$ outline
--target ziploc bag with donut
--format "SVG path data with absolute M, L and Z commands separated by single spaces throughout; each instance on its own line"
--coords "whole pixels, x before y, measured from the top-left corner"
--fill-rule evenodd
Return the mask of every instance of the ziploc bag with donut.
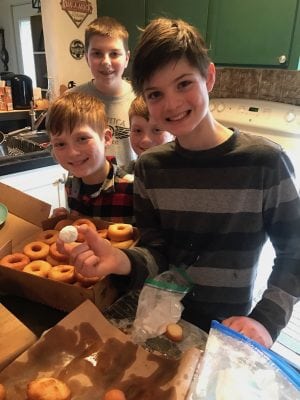
M 148 278 L 145 282 L 144 286 L 140 293 L 136 315 L 133 325 L 132 336 L 132 340 L 136 343 L 143 343 L 148 339 L 156 337 L 164 333 L 168 324 L 176 323 L 180 320 L 183 309 L 181 300 L 185 295 L 190 290 L 192 286 L 182 270 L 174 269 L 162 273 L 154 278 Z
M 293 400 L 300 399 L 300 374 L 280 356 L 256 342 L 233 330 L 213 320 L 211 327 L 205 349 L 204 355 L 201 361 L 198 376 L 194 379 L 188 400 Z

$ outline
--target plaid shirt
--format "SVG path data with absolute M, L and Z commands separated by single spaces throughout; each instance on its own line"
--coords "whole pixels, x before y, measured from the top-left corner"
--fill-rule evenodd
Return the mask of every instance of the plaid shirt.
M 102 184 L 94 185 L 87 185 L 83 183 L 81 179 L 73 176 L 69 176 L 65 185 L 68 205 L 71 210 L 75 210 L 84 215 L 92 217 L 99 217 L 105 220 L 116 222 L 134 223 L 133 212 L 133 175 L 129 175 L 114 163 L 114 158 L 106 157 L 110 163 L 110 169 L 107 177 Z

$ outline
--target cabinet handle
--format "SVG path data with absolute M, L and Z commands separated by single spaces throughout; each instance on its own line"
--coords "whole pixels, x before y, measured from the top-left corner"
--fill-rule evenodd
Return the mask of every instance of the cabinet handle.
M 279 63 L 282 64 L 283 64 L 287 61 L 287 57 L 284 55 L 280 55 L 278 58 Z

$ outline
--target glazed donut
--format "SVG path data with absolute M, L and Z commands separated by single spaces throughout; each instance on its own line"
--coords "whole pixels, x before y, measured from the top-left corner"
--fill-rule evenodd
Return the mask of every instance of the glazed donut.
M 57 247 L 56 242 L 50 246 L 49 255 L 54 259 L 60 262 L 64 262 L 68 261 L 69 258 L 68 255 L 61 253 L 57 250 Z
M 71 219 L 63 219 L 58 222 L 57 223 L 54 228 L 54 230 L 60 231 L 63 228 L 68 225 L 72 225 L 74 221 Z
M 24 267 L 23 271 L 34 275 L 46 278 L 47 277 L 49 272 L 52 267 L 52 266 L 49 262 L 42 260 L 36 260 L 31 262 Z
M 96 226 L 95 225 L 91 220 L 85 218 L 81 218 L 76 220 L 75 220 L 72 225 L 77 226 L 75 227 L 80 226 L 84 224 L 88 225 L 91 229 L 96 230 L 97 230 Z M 78 233 L 78 236 L 77 241 L 80 242 L 84 242 L 85 239 L 83 234 L 82 233 Z
M 108 230 L 106 229 L 99 229 L 101 230 L 97 230 L 98 235 L 102 238 L 106 239 L 107 237 Z
M 120 249 L 125 249 L 130 248 L 133 244 L 134 242 L 131 238 L 130 240 L 122 241 L 119 242 L 113 241 L 110 242 L 112 246 Z
M 71 392 L 69 388 L 65 383 L 58 379 L 52 378 L 39 378 L 28 383 L 26 392 L 28 400 L 71 400 Z
M 132 225 L 123 223 L 116 223 L 108 226 L 108 238 L 113 241 L 118 242 L 125 241 L 133 238 L 133 229 Z
M 53 280 L 66 283 L 73 283 L 75 280 L 75 267 L 71 265 L 58 265 L 51 268 L 48 274 L 48 278 L 52 280 Z
M 96 226 L 95 225 L 91 220 L 85 218 L 81 218 L 76 220 L 71 224 L 75 226 L 80 226 L 84 224 L 88 225 L 91 229 L 96 230 Z
M 35 242 L 31 242 L 25 246 L 23 250 L 24 254 L 28 256 L 30 260 L 34 260 L 45 259 L 47 256 L 49 252 L 49 245 L 41 241 L 33 241 Z
M 56 241 L 58 237 L 58 231 L 56 230 L 46 230 L 39 233 L 36 239 L 37 241 L 41 241 L 49 245 L 50 245 Z
M 10 268 L 22 271 L 26 265 L 30 262 L 30 258 L 24 254 L 22 253 L 15 253 L 4 256 L 0 261 L 0 265 Z
M 81 286 L 85 287 L 89 287 L 93 285 L 99 281 L 100 279 L 101 278 L 94 276 L 96 277 L 86 277 L 79 273 L 80 272 L 75 271 L 75 277 L 76 281 L 80 283 Z
M 6 391 L 4 386 L 0 383 L 0 400 L 5 400 L 6 398 Z

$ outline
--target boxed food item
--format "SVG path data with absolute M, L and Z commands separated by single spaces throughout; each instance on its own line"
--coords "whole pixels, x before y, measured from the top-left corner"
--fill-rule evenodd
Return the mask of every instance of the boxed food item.
M 87 288 L 82 286 L 55 281 L 6 267 L 0 265 L 0 290 L 6 293 L 24 297 L 30 300 L 44 304 L 63 311 L 71 311 L 85 300 L 89 299 L 96 304 L 99 309 L 104 309 L 115 301 L 117 297 L 117 292 L 110 282 L 108 277 Z M 23 250 L 24 245 L 36 240 L 37 235 L 43 230 L 53 228 L 59 219 L 48 219 L 51 207 L 50 205 L 0 182 L 0 202 L 6 205 L 9 211 L 8 216 L 0 231 L 0 259 L 6 255 Z M 99 229 L 107 227 L 109 222 L 97 220 L 96 224 Z M 138 231 L 134 230 L 135 238 Z
M 3 86 L 5 87 L 0 87 L 0 111 L 9 111 L 13 110 L 13 106 L 12 97 L 11 87 L 7 86 Z
M 136 400 L 156 399 L 173 400 L 185 400 L 196 369 L 201 357 L 200 351 L 195 348 L 191 348 L 182 354 L 179 359 L 174 359 L 164 356 L 157 352 L 149 352 L 142 347 L 132 342 L 130 336 L 125 334 L 111 324 L 91 302 L 87 300 L 46 333 L 24 353 L 0 373 L 0 381 L 7 391 L 7 399 L 22 400 L 26 397 L 26 388 L 28 383 L 35 379 L 40 378 L 52 377 L 64 382 L 70 389 L 72 399 L 103 399 L 107 390 L 115 388 L 122 391 L 127 399 Z

